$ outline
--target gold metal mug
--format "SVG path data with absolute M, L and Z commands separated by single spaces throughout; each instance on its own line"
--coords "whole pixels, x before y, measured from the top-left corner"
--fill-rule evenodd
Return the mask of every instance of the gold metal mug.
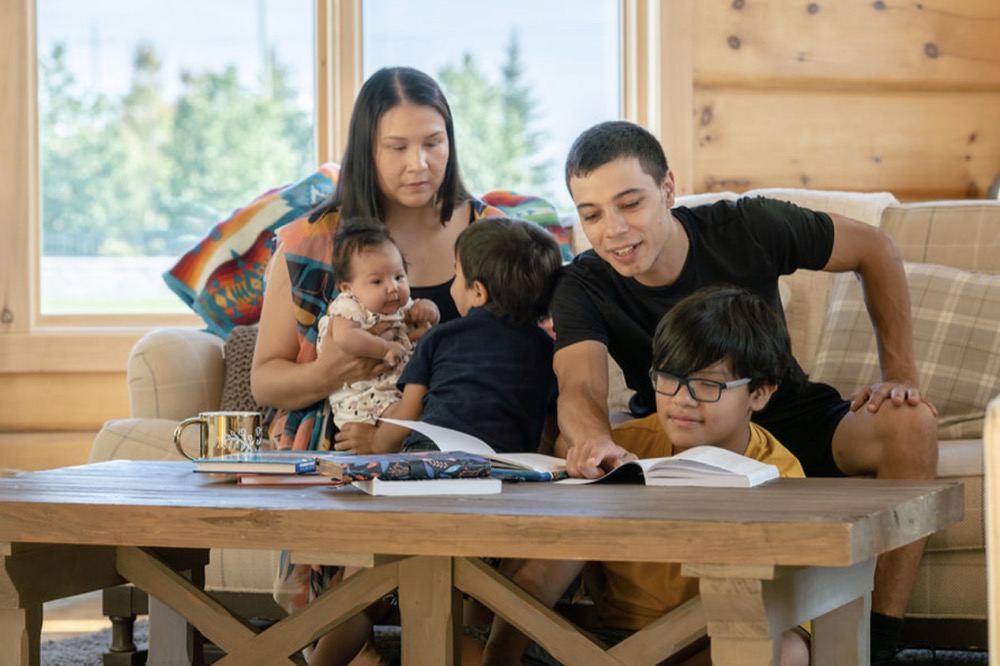
M 182 420 L 176 428 L 173 435 L 175 447 L 180 454 L 190 459 L 195 459 L 183 450 L 181 443 L 181 434 L 184 428 L 196 424 L 200 425 L 200 438 L 199 457 L 204 458 L 236 453 L 245 453 L 259 451 L 262 447 L 263 419 L 259 412 L 226 411 L 201 412 L 198 416 Z

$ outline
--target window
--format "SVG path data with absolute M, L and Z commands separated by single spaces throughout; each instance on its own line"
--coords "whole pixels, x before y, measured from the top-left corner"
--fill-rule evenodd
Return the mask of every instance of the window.
M 543 196 L 567 213 L 573 209 L 563 178 L 564 159 L 571 142 L 583 130 L 597 122 L 620 116 L 620 36 L 619 3 L 614 0 L 562 0 L 558 1 L 516 0 L 490 3 L 447 0 L 407 3 L 396 0 L 366 0 L 364 7 L 364 77 L 384 66 L 404 64 L 423 70 L 442 84 L 455 118 L 457 143 L 463 175 L 473 193 L 505 188 Z
M 185 312 L 187 307 L 167 288 L 160 275 L 216 223 L 263 191 L 306 175 L 314 164 L 315 61 L 313 8 L 311 0 L 175 0 L 167 4 L 126 0 L 37 0 L 37 61 L 40 204 L 40 315 Z
M 146 314 L 107 314 L 117 307 L 64 295 L 63 286 L 78 288 L 83 269 L 60 273 L 53 268 L 61 261 L 98 256 L 128 268 L 103 289 L 128 281 L 159 291 L 163 262 L 176 258 L 179 246 L 207 230 L 209 221 L 245 202 L 246 195 L 227 180 L 249 174 L 260 177 L 249 196 L 309 172 L 316 161 L 339 160 L 354 95 L 367 73 L 385 64 L 411 63 L 440 79 L 446 69 L 457 81 L 443 81 L 459 121 L 461 161 L 475 192 L 502 186 L 550 196 L 565 213 L 569 203 L 560 169 L 571 138 L 588 125 L 614 115 L 640 121 L 658 133 L 676 115 L 683 127 L 690 113 L 684 101 L 660 108 L 660 63 L 682 63 L 693 0 L 641 0 L 591 0 L 490 3 L 435 0 L 419 3 L 385 0 L 218 0 L 209 2 L 155 3 L 144 0 L 0 0 L 0 147 L 0 176 L 8 186 L 0 189 L 0 372 L 120 371 L 130 346 L 144 330 L 167 323 L 200 324 L 192 314 L 164 314 L 163 310 L 186 310 L 175 296 L 143 297 L 126 308 L 159 311 Z M 181 210 L 179 187 L 151 170 L 149 154 L 124 148 L 120 136 L 108 139 L 117 107 L 134 84 L 130 74 L 138 67 L 146 76 L 146 93 L 170 109 L 185 92 L 179 71 L 186 67 L 195 78 L 226 73 L 227 64 L 236 65 L 233 86 L 249 98 L 259 92 L 261 62 L 286 66 L 294 103 L 315 127 L 315 147 L 299 146 L 309 166 L 290 166 L 287 173 L 264 172 L 253 155 L 230 154 L 203 138 L 196 145 L 215 152 L 204 159 L 173 164 L 213 164 L 190 172 L 193 192 L 200 181 L 227 179 L 224 195 L 211 200 L 194 197 L 182 215 L 198 220 L 197 226 L 165 221 L 163 210 Z M 514 46 L 523 69 L 515 79 L 530 104 L 527 128 L 539 142 L 513 162 L 521 173 L 488 174 L 477 161 L 492 152 L 472 147 L 477 135 L 459 104 L 470 103 L 455 85 L 466 76 L 480 88 L 500 85 Z M 125 212 L 128 225 L 62 244 L 53 212 L 59 187 L 74 182 L 93 190 L 89 199 L 69 196 L 62 201 L 89 201 L 88 215 L 106 214 L 132 196 L 125 184 L 139 180 L 143 197 L 162 197 L 143 208 L 143 215 Z M 59 87 L 45 75 L 73 73 L 72 99 L 98 114 L 70 114 L 62 126 L 47 98 Z M 185 29 L 181 43 L 148 39 L 148 29 L 180 21 Z M 85 132 L 75 135 L 79 142 L 59 141 L 84 119 L 89 117 L 93 151 L 83 151 Z M 92 160 L 74 168 L 93 178 L 66 178 L 72 169 L 61 160 L 76 153 Z M 677 27 L 669 36 L 658 36 L 669 9 Z M 164 136 L 139 131 L 136 140 L 166 142 Z M 217 31 L 215 39 L 199 36 L 204 25 Z M 659 52 L 661 42 L 664 50 L 680 49 L 680 58 Z M 54 47 L 63 41 L 62 66 Z M 145 127 L 159 127 L 152 112 Z M 157 62 L 159 79 L 147 76 Z M 684 85 L 671 89 L 675 102 Z M 133 28 L 116 32 L 116 22 Z M 117 180 L 97 177 L 117 172 Z M 302 82 L 317 79 L 312 90 Z M 147 264 L 139 273 L 132 264 Z

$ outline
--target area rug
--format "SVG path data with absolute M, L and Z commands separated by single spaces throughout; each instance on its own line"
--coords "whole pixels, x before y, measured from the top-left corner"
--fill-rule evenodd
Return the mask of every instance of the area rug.
M 84 636 L 43 642 L 41 648 L 41 666 L 101 666 L 103 654 L 111 643 L 111 629 L 107 629 Z M 899 653 L 894 663 L 900 666 L 988 666 L 988 653 L 984 651 L 973 651 L 909 649 Z M 399 652 L 399 628 L 381 627 L 376 636 L 376 644 L 387 666 L 396 666 L 400 663 Z M 146 649 L 148 645 L 148 626 L 146 620 L 140 620 L 135 623 L 134 637 L 138 649 Z
M 86 635 L 56 640 L 46 640 L 41 643 L 40 666 L 101 666 L 103 661 L 102 655 L 106 652 L 111 644 L 111 629 L 109 628 Z M 138 650 L 145 650 L 148 646 L 148 622 L 144 620 L 137 620 L 134 625 L 133 638 Z

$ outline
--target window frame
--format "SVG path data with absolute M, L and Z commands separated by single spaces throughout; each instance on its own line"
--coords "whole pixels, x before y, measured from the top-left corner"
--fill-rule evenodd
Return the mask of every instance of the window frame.
M 36 0 L 0 0 L 0 99 L 0 156 L 0 179 L 7 185 L 0 189 L 0 232 L 6 242 L 0 244 L 0 374 L 34 372 L 114 372 L 123 370 L 130 346 L 143 334 L 159 326 L 203 327 L 196 315 L 41 315 L 39 311 L 39 206 L 36 13 Z M 621 18 L 620 95 L 623 118 L 639 122 L 661 137 L 665 133 L 684 137 L 683 127 L 690 124 L 691 92 L 691 29 L 695 0 L 618 0 Z M 314 0 L 316 21 L 316 146 L 318 163 L 337 160 L 342 153 L 353 100 L 362 83 L 362 0 Z M 671 147 L 671 162 L 685 178 L 690 176 L 690 148 L 681 142 Z M 659 98 L 667 78 L 671 82 L 671 106 L 664 107 Z

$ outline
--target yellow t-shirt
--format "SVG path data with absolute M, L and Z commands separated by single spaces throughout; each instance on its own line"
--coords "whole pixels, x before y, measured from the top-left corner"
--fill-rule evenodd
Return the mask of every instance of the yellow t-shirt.
M 586 587 L 603 622 L 612 629 L 639 630 L 698 594 L 698 580 L 680 576 L 680 565 L 676 563 L 616 562 L 589 563 L 585 574 Z M 641 458 L 663 457 L 673 455 L 673 446 L 660 425 L 657 414 L 627 422 L 616 428 L 611 435 L 615 443 Z M 745 453 L 747 457 L 775 465 L 782 477 L 805 477 L 804 473 L 797 459 L 765 429 L 751 423 L 750 441 Z

